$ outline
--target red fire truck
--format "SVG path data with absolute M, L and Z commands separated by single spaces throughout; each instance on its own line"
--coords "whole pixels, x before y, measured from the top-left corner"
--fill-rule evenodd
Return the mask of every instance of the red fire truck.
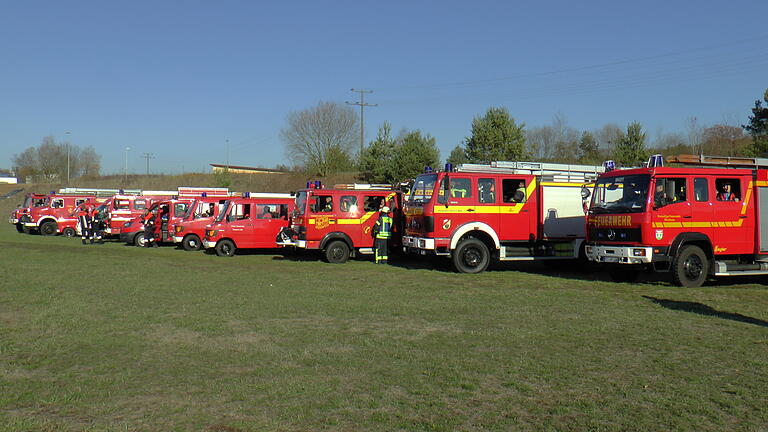
M 205 230 L 206 226 L 210 225 L 221 212 L 227 199 L 223 198 L 214 198 L 207 197 L 196 199 L 190 206 L 186 214 L 183 219 L 175 223 L 173 241 L 181 245 L 183 249 L 189 251 L 202 249 L 202 240 L 205 235 Z
M 175 230 L 175 224 L 184 219 L 192 203 L 204 196 L 219 197 L 214 199 L 222 200 L 230 196 L 227 188 L 203 188 L 179 187 L 177 198 L 154 201 L 145 212 L 152 212 L 156 218 L 160 215 L 161 220 L 156 220 L 160 227 L 154 239 L 158 242 L 173 242 L 173 237 Z M 120 241 L 143 247 L 145 242 L 144 233 L 143 213 L 124 223 L 120 233 Z
M 99 201 L 105 201 L 106 197 L 96 198 L 99 196 L 114 193 L 110 190 L 88 189 L 63 189 L 58 193 L 54 193 L 47 196 L 41 205 L 31 207 L 28 212 L 20 218 L 20 223 L 29 230 L 36 231 L 45 236 L 55 235 L 76 224 L 75 210 L 80 204 L 89 202 L 97 205 Z M 67 229 L 67 235 L 74 235 Z
M 276 238 L 281 229 L 288 225 L 288 217 L 293 208 L 293 197 L 289 194 L 265 193 L 246 193 L 244 198 L 236 198 L 228 200 L 213 223 L 205 228 L 205 236 L 202 245 L 207 249 L 212 249 L 220 256 L 233 256 L 237 249 L 262 248 L 277 248 Z
M 109 205 L 104 209 L 107 215 L 106 227 L 104 232 L 106 236 L 119 236 L 125 223 L 138 216 L 142 215 L 153 202 L 157 201 L 170 199 L 179 193 L 176 191 L 143 191 L 137 194 L 128 194 L 126 193 L 114 195 Z
M 22 216 L 29 214 L 29 213 L 33 207 L 42 207 L 46 206 L 47 195 L 43 194 L 31 194 L 27 193 L 24 197 L 22 204 L 17 205 L 17 208 L 13 210 L 10 216 L 9 223 L 13 224 L 19 233 L 25 232 L 24 224 L 21 222 Z
M 590 260 L 608 265 L 614 280 L 632 281 L 639 272 L 668 272 L 673 282 L 681 286 L 694 287 L 701 286 L 708 277 L 768 274 L 768 218 L 761 219 L 761 213 L 768 213 L 768 159 L 738 158 L 682 155 L 667 160 L 684 166 L 673 167 L 651 162 L 648 167 L 613 171 L 602 174 L 595 184 L 587 221 L 588 239 L 586 254 Z
M 295 200 L 295 206 L 290 227 L 282 232 L 278 244 L 282 247 L 321 251 L 323 258 L 330 263 L 344 263 L 352 256 L 373 254 L 374 239 L 371 231 L 378 217 L 378 212 L 385 203 L 390 207 L 393 220 L 392 247 L 399 247 L 402 231 L 398 221 L 402 220 L 401 209 L 402 193 L 388 185 L 353 184 L 347 185 L 337 185 L 330 189 L 323 188 L 319 182 L 308 184 L 308 188 L 298 191 Z
M 516 261 L 578 259 L 585 234 L 581 189 L 596 178 L 602 167 L 528 162 L 494 162 L 490 164 L 462 164 L 454 170 L 447 164 L 445 172 L 426 172 L 416 178 L 404 205 L 405 221 L 404 248 L 406 252 L 450 257 L 455 270 L 464 273 L 476 273 L 484 271 L 493 260 Z

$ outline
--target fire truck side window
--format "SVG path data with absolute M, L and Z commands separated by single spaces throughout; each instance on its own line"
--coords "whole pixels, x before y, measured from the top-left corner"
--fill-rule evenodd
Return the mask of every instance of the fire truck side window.
M 451 198 L 470 198 L 472 195 L 472 187 L 470 178 L 457 178 L 451 177 L 450 182 L 450 194 Z
M 478 194 L 480 203 L 495 203 L 496 199 L 495 190 L 495 179 L 482 179 L 478 179 Z
M 657 207 L 661 207 L 666 205 L 687 201 L 686 190 L 686 178 L 658 178 L 656 181 L 656 186 L 654 192 L 654 205 Z
M 526 186 L 524 180 L 512 179 L 502 179 L 503 199 L 503 203 L 524 203 L 526 200 Z
M 364 211 L 369 212 L 374 211 L 379 211 L 385 198 L 381 196 L 366 196 L 364 204 Z
M 332 196 L 316 196 L 314 200 L 314 204 L 311 205 L 311 211 L 316 212 L 333 212 Z
M 717 201 L 726 201 L 739 202 L 742 196 L 739 179 L 733 178 L 719 178 L 715 180 L 715 184 L 717 191 L 717 196 L 716 194 Z
M 56 199 L 52 201 L 51 207 L 54 208 L 63 208 L 64 204 L 62 199 Z
M 137 210 L 141 210 L 146 209 L 146 200 L 142 199 L 138 199 L 134 201 L 134 208 Z
M 83 199 L 78 199 L 76 200 L 75 201 L 75 206 L 79 206 L 79 205 L 84 203 L 85 202 L 87 201 Z
M 357 205 L 357 196 L 341 196 L 339 207 L 341 212 L 348 213 L 356 213 L 358 208 Z
M 235 218 L 235 220 L 242 220 L 249 219 L 250 217 L 251 204 L 243 204 L 242 205 L 238 205 L 235 210 L 237 211 Z
M 694 190 L 695 200 L 698 202 L 705 202 L 709 201 L 708 192 L 708 182 L 706 178 L 694 178 Z
M 184 203 L 176 203 L 174 206 L 174 216 L 176 217 L 180 217 L 184 215 L 185 215 L 187 208 L 188 204 Z

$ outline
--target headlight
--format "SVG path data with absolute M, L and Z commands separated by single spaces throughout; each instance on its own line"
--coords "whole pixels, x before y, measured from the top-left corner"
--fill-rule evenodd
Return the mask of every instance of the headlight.
M 177 233 L 181 233 L 183 230 L 183 226 L 177 226 L 179 225 L 175 226 L 175 232 Z
M 217 232 L 216 230 L 206 230 L 206 236 L 211 238 L 216 236 Z

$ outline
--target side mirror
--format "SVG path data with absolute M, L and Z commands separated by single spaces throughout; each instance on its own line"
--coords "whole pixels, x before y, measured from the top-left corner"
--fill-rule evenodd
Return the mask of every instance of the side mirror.
M 591 191 L 586 187 L 582 187 L 581 192 L 581 196 L 583 200 L 584 200 L 588 199 L 591 195 Z
M 236 219 L 234 214 L 229 214 L 226 219 L 228 223 L 229 222 L 234 222 Z
M 448 208 L 450 199 L 450 177 L 446 176 L 444 179 L 443 185 L 444 193 L 445 207 Z

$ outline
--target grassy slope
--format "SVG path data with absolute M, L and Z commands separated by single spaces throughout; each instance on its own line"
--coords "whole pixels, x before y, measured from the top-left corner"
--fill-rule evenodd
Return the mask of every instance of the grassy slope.
M 556 274 L 538 267 L 519 266 L 477 275 L 459 275 L 421 263 L 380 267 L 361 260 L 341 265 L 255 254 L 228 259 L 165 248 L 146 250 L 114 244 L 82 247 L 77 240 L 16 234 L 7 223 L 0 230 L 2 279 L 0 290 L 0 430 L 512 430 L 756 430 L 768 423 L 765 407 L 768 384 L 768 290 L 740 279 L 698 289 L 679 289 L 655 281 L 634 285 L 602 282 L 604 275 Z

